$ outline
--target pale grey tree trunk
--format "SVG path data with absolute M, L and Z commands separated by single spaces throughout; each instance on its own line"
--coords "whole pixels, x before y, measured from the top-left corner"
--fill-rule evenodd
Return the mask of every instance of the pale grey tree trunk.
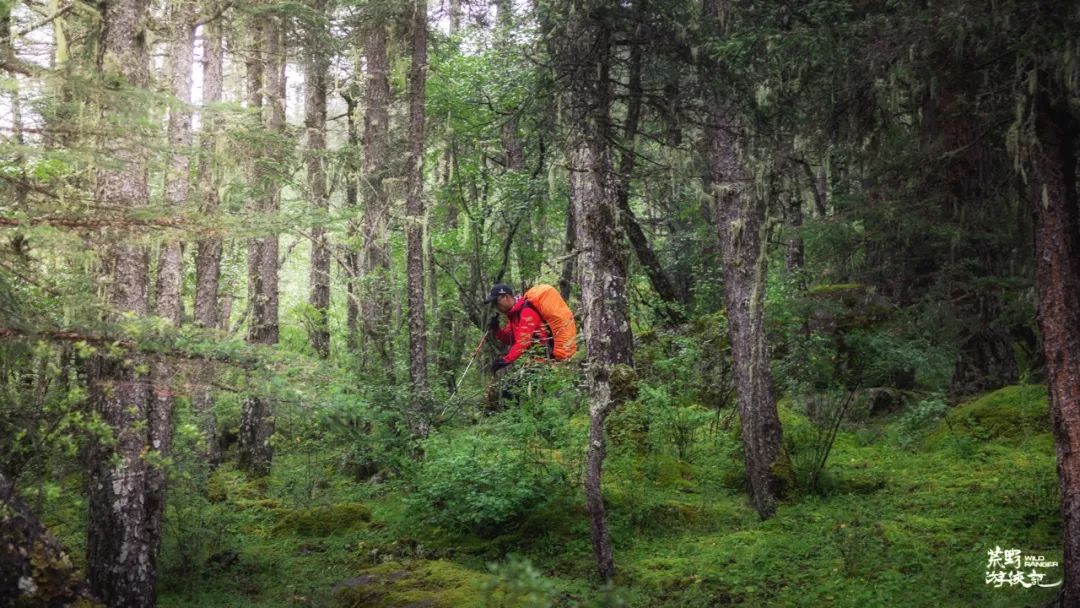
M 776 405 L 764 325 L 764 306 L 766 286 L 766 237 L 767 223 L 765 202 L 754 195 L 752 178 L 743 167 L 737 148 L 738 123 L 718 92 L 710 85 L 704 87 L 708 112 L 706 130 L 709 177 L 714 194 L 719 238 L 723 257 L 728 330 L 734 364 L 734 381 L 739 411 L 746 471 L 753 505 L 762 519 L 772 517 L 783 489 L 778 467 L 782 467 L 786 457 L 782 445 L 782 431 Z M 719 0 L 706 0 L 704 16 L 705 23 L 715 27 L 719 19 Z
M 448 32 L 450 36 L 454 36 L 460 30 L 461 16 L 461 0 L 449 0 L 448 15 L 449 20 L 448 27 Z
M 147 430 L 151 396 L 149 379 L 136 368 L 145 363 L 145 357 L 137 355 L 115 358 L 99 352 L 93 359 L 88 380 L 92 405 L 113 433 L 113 444 L 98 443 L 91 448 L 88 482 L 89 512 L 87 531 L 87 565 L 91 590 L 113 608 L 133 608 L 154 605 L 153 557 L 147 531 L 147 464 L 143 457 L 150 438 Z M 134 87 L 149 87 L 148 13 L 146 0 L 120 0 L 101 5 L 102 27 L 97 65 L 103 78 L 119 79 Z M 102 154 L 116 164 L 101 164 L 95 173 L 94 198 L 99 204 L 129 209 L 147 206 L 149 197 L 146 153 L 139 132 L 135 130 L 114 136 L 103 134 L 98 141 Z M 113 245 L 106 257 L 107 302 L 114 320 L 127 313 L 145 317 L 148 312 L 149 263 L 146 247 L 121 242 Z M 119 111 L 135 114 L 130 119 L 138 125 L 141 107 L 119 107 L 112 94 L 105 94 L 100 111 L 104 124 Z
M 278 343 L 278 238 L 276 233 L 258 237 L 251 240 L 248 247 L 248 289 L 251 311 L 247 339 L 252 344 L 273 345 Z M 285 126 L 284 95 L 284 65 L 285 61 L 280 16 L 261 16 L 262 26 L 255 31 L 262 34 L 262 80 L 265 102 L 262 106 L 263 126 L 268 133 L 282 134 Z M 269 400 L 250 395 L 245 401 L 240 425 L 239 442 L 240 453 L 239 462 L 242 469 L 255 476 L 265 476 L 270 472 L 273 450 L 270 440 L 275 428 L 275 419 Z M 276 176 L 264 171 L 256 171 L 259 212 L 268 215 L 278 214 L 280 189 Z M 279 154 L 272 150 L 266 160 L 278 163 L 282 161 Z
M 203 96 L 199 142 L 198 190 L 202 211 L 209 216 L 217 213 L 219 208 L 219 171 L 216 164 L 218 141 L 217 133 L 222 128 L 222 122 L 214 105 L 222 100 L 224 51 L 221 18 L 209 20 L 203 27 Z M 219 295 L 223 243 L 221 237 L 212 237 L 198 241 L 196 249 L 196 280 L 194 306 L 195 324 L 207 329 L 218 328 L 222 319 Z M 206 446 L 205 452 L 206 462 L 215 466 L 220 460 L 213 395 L 209 385 L 213 376 L 211 366 L 203 366 L 198 373 L 198 379 L 192 393 L 192 403 Z M 203 7 L 202 14 L 215 15 L 219 9 L 218 0 L 207 0 Z
M 329 56 L 326 46 L 328 34 L 325 30 L 325 22 L 320 20 L 317 24 L 310 25 L 307 41 L 305 72 L 305 125 L 307 133 L 306 165 L 309 201 L 313 216 L 316 220 L 312 228 L 312 247 L 309 280 L 309 302 L 312 308 L 314 317 L 309 328 L 309 340 L 316 353 L 322 358 L 328 358 L 330 351 L 329 321 L 328 316 L 330 301 L 330 247 L 324 223 L 329 211 L 325 165 L 326 147 L 327 87 Z M 326 0 L 312 0 L 312 8 L 321 16 L 325 13 Z
M 423 157 L 425 138 L 425 89 L 427 66 L 427 16 L 425 0 L 415 0 L 413 5 L 412 32 L 412 63 L 410 69 L 408 152 L 408 191 L 406 205 L 408 320 L 410 344 L 409 366 L 415 406 L 414 431 L 421 436 L 427 436 L 431 421 L 428 409 L 427 346 L 424 288 L 424 241 Z
M 602 469 L 605 456 L 605 422 L 608 415 L 633 393 L 636 380 L 632 366 L 632 340 L 626 295 L 628 258 L 622 226 L 609 144 L 610 126 L 610 31 L 595 3 L 578 1 L 571 10 L 572 16 L 555 54 L 568 86 L 568 153 L 576 244 L 580 249 L 578 261 L 587 356 L 590 424 L 583 480 L 594 555 L 599 575 L 607 581 L 614 577 L 615 565 L 602 494 Z

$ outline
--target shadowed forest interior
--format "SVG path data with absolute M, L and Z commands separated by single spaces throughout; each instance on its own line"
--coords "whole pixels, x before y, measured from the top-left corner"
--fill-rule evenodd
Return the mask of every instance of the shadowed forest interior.
M 0 606 L 327 607 L 1080 606 L 1080 1 L 821 0 L 0 0 Z

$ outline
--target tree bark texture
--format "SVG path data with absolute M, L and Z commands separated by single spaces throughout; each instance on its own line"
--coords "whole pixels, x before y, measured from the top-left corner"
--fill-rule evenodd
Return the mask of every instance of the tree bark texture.
M 89 582 L 93 593 L 114 608 L 144 607 L 154 605 L 154 576 L 147 508 L 147 463 L 143 456 L 149 442 L 148 426 L 151 395 L 149 379 L 136 368 L 145 363 L 145 357 L 135 356 L 122 360 L 98 353 L 91 361 L 89 373 L 91 404 L 112 431 L 114 443 L 96 442 L 90 451 L 89 510 L 87 533 L 87 557 Z M 146 41 L 149 16 L 145 0 L 122 0 L 102 5 L 102 28 L 97 64 L 102 76 L 141 88 L 149 87 L 149 54 Z M 98 140 L 102 151 L 116 162 L 96 170 L 95 198 L 100 204 L 129 209 L 147 206 L 149 197 L 146 155 L 136 132 L 115 137 L 103 136 Z M 148 314 L 149 263 L 146 248 L 128 243 L 117 243 L 107 256 L 107 300 L 114 319 L 127 312 L 141 317 Z M 127 107 L 113 95 L 106 95 L 100 110 L 103 124 L 121 112 L 128 115 L 146 111 L 137 107 Z
M 1064 565 L 1063 606 L 1080 605 L 1080 211 L 1076 187 L 1076 152 L 1077 124 L 1069 109 L 1065 88 L 1044 73 L 1039 73 L 1039 92 L 1035 101 L 1035 127 L 1037 142 L 1033 150 L 1033 174 L 1029 202 L 1034 222 L 1034 248 L 1036 264 L 1036 286 L 1039 297 L 1037 320 L 1040 329 L 1045 357 L 1050 409 L 1055 440 L 1057 468 L 1062 498 Z
M 165 201 L 171 207 L 182 207 L 188 203 L 190 188 L 190 164 L 192 148 L 191 71 L 193 60 L 195 11 L 197 4 L 190 2 L 175 0 L 169 3 L 168 18 L 172 39 L 169 45 L 168 69 L 172 99 L 169 109 L 168 133 L 169 155 L 165 179 Z M 182 317 L 181 285 L 183 248 L 179 241 L 168 241 L 161 246 L 156 289 L 156 314 L 168 320 L 174 325 L 179 325 Z
M 724 264 L 724 287 L 729 337 L 734 363 L 734 372 L 747 473 L 753 505 L 763 519 L 773 516 L 783 487 L 773 467 L 782 456 L 782 433 L 773 390 L 770 361 L 764 328 L 764 304 L 766 285 L 766 216 L 764 203 L 754 198 L 751 181 L 737 157 L 731 123 L 725 112 L 713 110 L 709 126 L 711 179 L 716 203 L 719 236 Z
M 247 340 L 252 344 L 273 345 L 278 343 L 278 238 L 275 233 L 251 239 L 248 248 L 248 288 L 251 310 Z M 263 55 L 261 63 L 265 102 L 262 106 L 263 126 L 269 134 L 283 134 L 285 121 L 283 88 L 284 51 L 279 17 L 269 16 L 263 21 L 261 29 Z M 241 419 L 239 443 L 241 468 L 255 476 L 264 476 L 269 473 L 273 452 L 270 439 L 274 432 L 275 422 L 270 402 L 263 398 L 249 396 L 245 401 Z M 279 187 L 276 176 L 259 169 L 254 175 L 260 211 L 269 215 L 278 213 L 279 204 Z M 280 161 L 276 154 L 271 153 L 270 160 Z
M 559 280 L 559 291 L 564 300 L 569 302 L 575 277 L 576 261 L 575 257 L 576 237 L 576 227 L 574 219 L 574 206 L 571 200 L 567 210 L 564 243 L 564 258 Z
M 787 202 L 786 213 L 787 222 L 793 234 L 787 239 L 785 261 L 786 269 L 790 272 L 800 272 L 804 266 L 805 260 L 803 239 L 797 232 L 802 229 L 804 221 L 801 198 L 796 194 L 791 194 Z
M 569 131 L 568 152 L 576 242 L 581 249 L 578 264 L 587 349 L 590 425 L 583 480 L 594 555 L 599 575 L 607 581 L 614 576 L 615 566 L 602 495 L 602 470 L 605 453 L 605 420 L 609 413 L 625 399 L 635 383 L 632 368 L 632 341 L 626 296 L 628 260 L 608 139 L 610 130 L 609 29 L 598 13 L 599 6 L 586 2 L 573 7 L 574 20 L 568 26 L 557 55 L 569 86 Z
M 389 199 L 384 184 L 388 173 L 390 152 L 389 121 L 390 88 L 388 76 L 387 33 L 385 24 L 375 23 L 366 30 L 365 48 L 367 71 L 364 125 L 362 144 L 363 157 L 361 190 L 364 208 L 361 229 L 361 264 L 362 276 L 360 294 L 364 342 L 362 350 L 366 368 L 372 370 L 381 367 L 386 370 L 388 380 L 394 381 L 392 360 L 388 346 L 390 330 L 391 307 L 387 287 L 390 271 L 388 240 L 390 213 Z M 371 360 L 370 354 L 376 355 L 377 360 Z
M 329 204 L 325 166 L 326 148 L 327 90 L 329 59 L 326 43 L 328 35 L 322 16 L 325 11 L 326 0 L 313 0 L 312 7 L 320 16 L 318 23 L 310 25 L 307 42 L 305 73 L 305 126 L 307 133 L 307 146 L 305 158 L 310 206 L 315 220 L 311 229 L 312 243 L 311 262 L 309 278 L 309 302 L 312 308 L 312 320 L 308 331 L 310 344 L 320 358 L 328 358 L 330 353 L 330 339 L 328 314 L 330 302 L 330 248 L 324 222 L 329 212 Z
M 408 142 L 409 147 L 408 190 L 406 205 L 407 273 L 410 378 L 418 410 L 416 414 L 416 431 L 422 436 L 427 436 L 430 414 L 423 404 L 427 404 L 427 357 L 424 285 L 424 234 L 423 161 L 425 130 L 425 89 L 427 66 L 427 16 L 425 0 L 416 0 L 413 7 L 412 34 L 412 63 L 410 69 L 410 100 Z
M 203 214 L 212 215 L 219 211 L 219 172 L 214 161 L 218 145 L 217 134 L 221 128 L 221 121 L 214 106 L 222 100 L 224 47 L 220 19 L 213 19 L 203 26 L 202 64 L 203 68 L 203 98 L 199 144 L 198 188 Z M 194 309 L 195 324 L 207 329 L 213 329 L 219 326 L 222 317 L 219 296 L 223 242 L 218 236 L 198 241 L 196 248 L 196 279 Z M 220 460 L 213 396 L 209 383 L 212 372 L 209 366 L 203 366 L 198 372 L 199 378 L 191 393 L 192 404 L 206 446 L 204 454 L 209 464 L 216 465 Z M 204 4 L 204 14 L 214 14 L 218 9 L 217 0 L 210 0 Z
M 747 476 L 753 506 L 763 520 L 773 515 L 783 490 L 776 466 L 783 457 L 782 430 L 777 410 L 764 327 L 764 308 L 767 260 L 767 227 L 765 203 L 753 195 L 752 181 L 738 156 L 736 135 L 738 124 L 718 93 L 713 90 L 708 93 L 707 154 L 715 203 L 720 244 L 723 258 L 728 329 L 734 363 L 734 375 Z M 719 14 L 718 0 L 705 0 L 705 21 L 715 23 Z

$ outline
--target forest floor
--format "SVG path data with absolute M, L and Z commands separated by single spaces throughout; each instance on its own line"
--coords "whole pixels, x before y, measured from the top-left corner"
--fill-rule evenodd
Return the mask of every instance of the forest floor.
M 683 446 L 682 459 L 663 449 L 644 449 L 616 421 L 604 480 L 618 572 L 614 589 L 601 588 L 593 577 L 588 528 L 576 477 L 563 474 L 562 488 L 501 527 L 471 533 L 449 531 L 418 519 L 403 483 L 359 484 L 322 452 L 279 446 L 273 477 L 259 485 L 230 468 L 221 468 L 208 480 L 176 479 L 170 496 L 169 533 L 162 562 L 160 605 L 167 608 L 220 606 L 315 607 L 611 606 L 1040 606 L 1053 597 L 1058 589 L 989 581 L 988 552 L 996 547 L 1061 562 L 1059 500 L 1045 392 L 1042 386 L 1012 386 L 951 408 L 947 417 L 912 439 L 903 435 L 898 419 L 879 418 L 840 430 L 817 492 L 793 491 L 770 520 L 760 521 L 744 495 L 736 440 L 729 431 L 700 428 Z M 781 404 L 787 436 L 812 437 L 811 424 Z M 78 505 L 50 500 L 47 515 L 69 523 Z M 553 462 L 566 460 L 557 450 L 533 450 L 530 459 Z M 1043 567 L 1045 585 L 1061 580 L 1061 567 Z

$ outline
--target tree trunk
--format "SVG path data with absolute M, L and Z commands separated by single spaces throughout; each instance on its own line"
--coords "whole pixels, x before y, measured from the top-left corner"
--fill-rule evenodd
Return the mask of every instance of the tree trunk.
M 416 426 L 414 430 L 421 436 L 427 436 L 431 416 L 427 409 L 427 360 L 425 312 L 423 163 L 425 128 L 425 89 L 427 65 L 427 17 L 425 0 L 416 0 L 413 7 L 412 34 L 412 61 L 409 78 L 410 82 L 408 192 L 406 206 L 408 316 L 410 344 L 409 365 L 412 388 L 417 409 L 414 422 Z
M 354 89 L 342 94 L 346 107 L 347 154 L 344 162 L 345 204 L 351 215 L 347 229 L 347 240 L 349 244 L 344 253 L 344 261 L 347 284 L 346 321 L 347 334 L 346 346 L 351 358 L 359 357 L 360 340 L 359 335 L 359 297 L 357 281 L 361 272 L 360 255 L 355 244 L 357 237 L 357 223 L 354 219 L 358 203 L 359 165 L 358 161 L 359 149 L 359 138 L 356 126 L 355 115 L 358 101 Z M 354 76 L 359 77 L 358 65 Z
M 153 560 L 147 527 L 146 461 L 142 458 L 150 440 L 147 429 L 151 395 L 148 380 L 138 370 L 146 358 L 135 354 L 124 359 L 98 353 L 91 361 L 89 385 L 93 407 L 113 432 L 114 443 L 93 445 L 90 456 L 87 562 L 91 591 L 113 608 L 153 606 L 155 593 Z M 122 80 L 135 87 L 149 87 L 149 53 L 146 45 L 148 14 L 146 0 L 120 0 L 102 5 L 102 28 L 97 66 L 103 78 Z M 129 209 L 147 206 L 149 195 L 146 157 L 137 133 L 112 136 L 104 133 L 99 140 L 100 149 L 117 164 L 104 165 L 96 170 L 95 200 L 102 205 Z M 114 245 L 107 257 L 109 314 L 115 319 L 126 313 L 144 317 L 148 312 L 149 268 L 146 248 L 123 242 Z M 145 112 L 145 108 L 122 106 L 111 93 L 106 95 L 99 111 L 105 120 L 122 111 L 128 115 Z M 144 117 L 132 116 L 132 124 L 139 124 Z
M 252 344 L 273 345 L 278 343 L 278 239 L 276 233 L 252 239 L 248 247 L 248 296 L 251 302 L 251 311 L 247 340 Z M 261 28 L 255 28 L 255 34 L 263 37 L 263 60 L 259 61 L 257 54 L 253 61 L 261 64 L 265 98 L 262 115 L 265 131 L 278 135 L 284 131 L 285 121 L 283 87 L 284 51 L 279 17 L 273 16 L 264 17 Z M 249 396 L 245 402 L 241 420 L 239 443 L 240 453 L 239 466 L 253 476 L 264 476 L 269 473 L 273 451 L 270 439 L 274 432 L 275 422 L 269 403 L 263 398 Z M 279 189 L 277 178 L 264 170 L 255 172 L 260 212 L 269 215 L 277 214 L 279 205 Z M 272 152 L 269 159 L 280 162 L 279 154 Z M 252 105 L 256 106 L 253 92 Z
M 187 204 L 190 194 L 190 157 L 192 146 L 192 136 L 190 103 L 196 4 L 182 0 L 175 0 L 169 4 L 169 23 L 172 35 L 169 53 L 169 72 L 171 93 L 174 99 L 169 111 L 168 138 L 171 155 L 168 162 L 165 185 L 165 200 L 168 205 L 181 208 Z M 159 463 L 170 453 L 174 398 L 173 379 L 177 372 L 176 366 L 165 358 L 154 362 L 152 369 L 154 389 L 149 412 L 149 429 L 150 448 L 158 454 L 155 460 Z M 182 321 L 182 303 L 183 245 L 176 240 L 162 244 L 158 270 L 156 297 L 156 313 L 178 327 Z M 152 464 L 147 466 L 147 541 L 153 566 L 156 572 L 156 559 L 160 549 L 162 520 L 164 515 L 166 487 L 166 471 L 160 464 Z
M 330 300 L 330 250 L 324 222 L 329 210 L 326 173 L 324 167 L 326 151 L 327 85 L 329 60 L 325 46 L 327 34 L 324 30 L 324 23 L 321 19 L 325 11 L 325 0 L 313 0 L 313 8 L 321 17 L 317 25 L 312 25 L 308 34 L 307 62 L 305 68 L 305 125 L 307 132 L 306 166 L 310 205 L 313 215 L 311 264 L 309 279 L 310 293 L 309 302 L 312 308 L 313 316 L 309 330 L 309 341 L 320 358 L 329 358 L 330 342 L 328 315 Z
M 13 483 L 0 472 L 0 606 L 50 606 L 91 605 L 93 599 L 85 582 L 60 543 L 48 532 L 26 504 L 17 494 Z
M 364 330 L 364 346 L 362 353 L 368 370 L 383 368 L 389 382 L 395 382 L 393 364 L 388 346 L 391 312 L 388 289 L 390 270 L 388 239 L 390 208 L 383 180 L 387 177 L 389 152 L 389 114 L 390 92 L 388 76 L 387 33 L 385 23 L 375 23 L 367 30 L 365 44 L 368 79 L 365 98 L 366 106 L 362 144 L 363 152 L 363 180 L 362 187 L 364 207 L 362 222 L 362 287 L 360 291 L 362 322 Z M 378 355 L 378 361 L 370 361 L 369 352 Z
M 188 203 L 190 188 L 190 165 L 192 142 L 191 109 L 191 71 L 193 59 L 195 10 L 196 4 L 180 0 L 172 0 L 169 5 L 169 23 L 172 39 L 169 45 L 168 66 L 170 82 L 170 93 L 174 99 L 169 109 L 168 142 L 170 153 L 165 179 L 165 201 L 171 207 L 182 207 Z M 159 262 L 156 291 L 156 313 L 177 326 L 182 322 L 182 304 L 181 295 L 183 246 L 179 241 L 170 241 L 162 245 Z
M 804 219 L 802 208 L 802 200 L 798 194 L 792 193 L 789 198 L 786 210 L 787 222 L 792 232 L 787 241 L 787 246 L 785 260 L 786 269 L 793 273 L 801 271 L 805 262 L 803 238 L 798 234 L 803 225 Z
M 198 188 L 204 214 L 211 216 L 219 211 L 219 181 L 215 158 L 217 150 L 217 134 L 222 126 L 214 105 L 221 102 L 223 85 L 223 30 L 219 19 L 214 19 L 203 25 L 203 106 L 201 111 L 200 150 L 198 173 Z M 196 281 L 194 315 L 196 324 L 207 329 L 218 328 L 220 321 L 219 290 L 223 244 L 219 236 L 198 241 L 196 255 Z M 192 403 L 206 446 L 204 453 L 209 464 L 216 465 L 220 460 L 213 396 L 209 386 L 212 373 L 210 366 L 203 366 L 198 372 L 198 380 L 192 394 Z M 207 0 L 202 13 L 213 15 L 218 9 L 218 0 Z
M 451 37 L 457 34 L 460 28 L 461 18 L 461 0 L 449 0 L 448 16 L 449 18 L 448 33 Z
M 752 502 L 762 519 L 772 517 L 783 487 L 773 467 L 782 456 L 782 433 L 773 390 L 769 356 L 764 331 L 764 301 L 766 286 L 766 223 L 765 204 L 754 197 L 751 182 L 737 158 L 730 130 L 732 126 L 725 113 L 714 108 L 708 129 L 710 143 L 710 163 L 717 210 L 719 236 L 724 263 L 725 291 L 729 339 L 731 343 L 744 452 Z
M 752 181 L 737 155 L 736 144 L 737 123 L 717 92 L 707 93 L 708 123 L 706 128 L 711 184 L 714 191 L 719 237 L 724 264 L 725 290 L 729 339 L 731 344 L 746 470 L 753 505 L 762 519 L 773 516 L 783 488 L 777 469 L 778 461 L 785 458 L 782 447 L 782 432 L 773 390 L 770 362 L 763 322 L 767 263 L 766 214 L 765 203 L 753 195 Z M 705 0 L 705 23 L 715 23 L 719 15 L 718 0 Z
M 589 436 L 583 479 L 594 555 L 599 575 L 607 581 L 614 576 L 614 562 L 602 494 L 602 469 L 605 456 L 605 419 L 627 396 L 627 384 L 632 384 L 632 336 L 630 331 L 626 296 L 627 260 L 618 226 L 618 208 L 611 182 L 610 161 L 604 146 L 595 142 L 577 142 L 572 152 L 571 195 L 575 209 L 577 240 L 583 247 L 578 266 L 581 283 L 582 310 L 585 320 L 584 335 L 588 345 L 587 364 L 589 386 L 590 418 Z
M 567 210 L 566 219 L 566 224 L 564 244 L 564 259 L 559 281 L 559 288 L 560 294 L 565 301 L 569 302 L 575 277 L 576 259 L 575 255 L 576 239 L 576 223 L 574 219 L 574 208 L 573 203 L 571 200 Z
M 1039 299 L 1037 319 L 1042 338 L 1062 500 L 1064 563 L 1063 606 L 1080 605 L 1080 217 L 1076 185 L 1076 150 L 1077 125 L 1070 111 L 1064 87 L 1045 73 L 1039 73 L 1038 80 L 1040 88 L 1035 101 L 1035 127 L 1037 142 L 1033 147 L 1033 174 L 1029 202 L 1034 221 L 1034 249 L 1036 264 L 1036 283 Z
M 590 407 L 590 426 L 583 480 L 594 555 L 599 575 L 607 581 L 614 576 L 615 566 L 602 495 L 602 468 L 605 455 L 604 425 L 607 415 L 631 394 L 635 381 L 632 367 L 632 342 L 626 294 L 628 262 L 608 141 L 610 129 L 609 51 L 610 34 L 606 23 L 596 16 L 597 6 L 574 6 L 575 20 L 570 23 L 557 53 L 569 87 L 570 129 L 568 154 L 571 174 L 571 197 L 575 221 L 576 241 L 582 249 L 578 262 L 585 338 L 588 346 L 587 365 Z

